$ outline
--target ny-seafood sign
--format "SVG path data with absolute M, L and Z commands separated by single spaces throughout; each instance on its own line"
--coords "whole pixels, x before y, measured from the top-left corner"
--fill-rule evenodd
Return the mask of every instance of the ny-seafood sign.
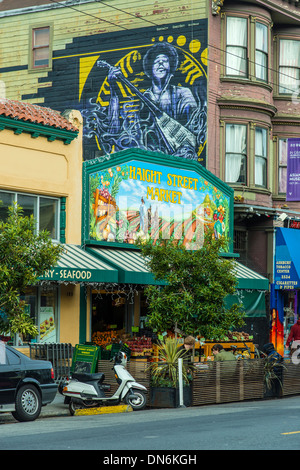
M 189 249 L 196 249 L 203 245 L 204 233 L 208 228 L 212 229 L 216 238 L 229 235 L 229 197 L 197 172 L 134 160 L 89 174 L 89 239 L 102 242 L 133 244 L 137 238 L 146 239 L 151 238 L 155 244 L 160 238 L 177 240 Z

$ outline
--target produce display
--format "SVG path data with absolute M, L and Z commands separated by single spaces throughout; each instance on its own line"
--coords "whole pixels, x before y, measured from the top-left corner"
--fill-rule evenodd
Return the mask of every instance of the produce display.
M 101 347 L 106 350 L 110 350 L 113 344 L 119 343 L 120 341 L 131 349 L 131 358 L 144 357 L 150 360 L 153 355 L 155 356 L 157 352 L 156 349 L 157 348 L 156 344 L 152 342 L 152 336 L 143 335 L 139 336 L 131 336 L 129 333 L 125 334 L 124 330 L 109 330 L 107 331 L 97 331 L 92 334 L 92 342 L 96 345 Z M 195 337 L 196 341 L 195 346 L 195 362 L 200 361 L 199 352 L 201 348 L 201 361 L 205 361 L 212 357 L 211 350 L 214 343 L 222 343 L 225 349 L 227 344 L 236 344 L 241 343 L 240 347 L 246 342 L 250 345 L 251 353 L 253 349 L 251 345 L 254 338 L 244 331 L 241 332 L 234 331 L 228 332 L 227 336 L 222 339 L 205 341 L 205 338 L 198 336 Z M 178 338 L 179 342 L 183 342 L 183 338 Z
M 232 332 L 228 332 L 228 334 L 227 336 L 229 341 L 251 341 L 253 338 L 253 336 L 251 336 L 247 333 L 243 331 L 242 332 L 238 332 L 234 331 Z
M 133 356 L 150 356 L 152 352 L 152 342 L 151 338 L 144 336 L 140 337 L 136 337 L 132 338 L 126 342 L 128 346 L 131 350 Z
M 117 341 L 118 337 L 117 332 L 113 330 L 109 331 L 102 332 L 98 331 L 92 334 L 92 342 L 98 346 L 100 346 L 104 348 L 105 349 L 107 345 L 109 345 Z

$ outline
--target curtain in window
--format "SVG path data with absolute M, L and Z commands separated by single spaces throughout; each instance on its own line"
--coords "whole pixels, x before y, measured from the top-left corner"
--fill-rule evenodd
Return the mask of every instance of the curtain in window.
M 293 91 L 297 90 L 299 83 L 299 77 L 300 55 L 300 41 L 290 40 L 280 40 L 279 78 L 279 93 L 293 93 Z
M 279 164 L 278 185 L 278 192 L 281 193 L 286 193 L 287 181 L 287 140 L 283 139 L 279 140 Z
M 260 23 L 256 23 L 256 45 L 255 68 L 255 77 L 261 80 L 267 81 L 268 59 L 268 30 L 267 26 Z
M 247 76 L 247 19 L 243 18 L 228 17 L 227 19 L 226 54 L 226 74 L 230 75 Z
M 267 171 L 267 130 L 262 128 L 256 128 L 255 133 L 255 184 L 261 186 L 266 187 L 267 177 L 266 179 Z
M 226 142 L 225 146 L 226 150 L 225 175 L 225 181 L 233 183 L 238 181 L 245 182 L 245 175 L 246 174 L 242 175 L 241 171 L 243 167 L 245 168 L 246 151 L 247 141 L 247 127 L 243 125 L 226 124 Z

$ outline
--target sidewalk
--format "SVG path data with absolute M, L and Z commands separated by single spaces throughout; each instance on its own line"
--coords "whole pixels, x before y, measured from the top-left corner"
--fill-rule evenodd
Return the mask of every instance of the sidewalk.
M 41 413 L 39 418 L 52 417 L 67 416 L 71 416 L 69 409 L 69 405 L 64 403 L 64 397 L 58 391 L 53 402 L 49 404 L 42 408 Z M 104 406 L 97 408 L 78 410 L 74 413 L 77 415 L 82 415 L 114 413 L 133 411 L 130 405 L 119 405 L 109 406 Z

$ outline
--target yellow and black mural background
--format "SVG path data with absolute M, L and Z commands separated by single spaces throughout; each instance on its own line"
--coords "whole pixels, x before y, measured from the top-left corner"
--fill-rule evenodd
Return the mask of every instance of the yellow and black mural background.
M 84 120 L 84 159 L 86 160 L 133 147 L 156 151 L 197 161 L 205 166 L 206 162 L 207 90 L 207 19 L 202 19 L 194 22 L 188 21 L 170 25 L 91 35 L 86 37 L 75 38 L 61 50 L 53 51 L 53 68 L 39 83 L 51 81 L 51 87 L 39 88 L 35 95 L 31 95 L 29 99 L 43 99 L 43 105 L 62 111 L 69 108 L 81 110 Z M 159 64 L 155 72 L 155 63 Z

